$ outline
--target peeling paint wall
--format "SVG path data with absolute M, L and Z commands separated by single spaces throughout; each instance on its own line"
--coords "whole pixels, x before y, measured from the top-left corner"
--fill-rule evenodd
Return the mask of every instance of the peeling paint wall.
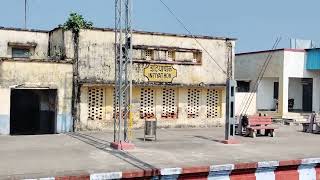
M 66 31 L 60 28 L 53 29 L 55 30 L 50 31 L 49 44 L 49 49 L 51 58 L 52 57 L 61 58 L 65 58 L 63 59 L 67 60 L 73 59 L 74 54 L 74 50 L 72 32 L 70 31 Z M 55 57 L 58 55 L 60 55 L 60 57 Z
M 198 38 L 198 40 L 214 59 L 213 61 L 201 46 L 191 37 L 184 37 L 133 33 L 133 45 L 175 47 L 189 49 L 196 49 L 202 51 L 201 64 L 195 65 L 190 65 L 174 64 L 173 66 L 177 71 L 177 77 L 171 82 L 177 86 L 173 87 L 170 83 L 166 84 L 166 88 L 175 88 L 177 91 L 177 100 L 178 118 L 165 118 L 161 117 L 161 110 L 163 106 L 161 94 L 163 87 L 158 84 L 153 86 L 143 74 L 144 69 L 149 63 L 141 62 L 134 62 L 133 67 L 133 81 L 137 84 L 143 84 L 146 88 L 150 87 L 158 95 L 155 98 L 155 116 L 158 118 L 158 127 L 195 127 L 218 126 L 224 124 L 225 114 L 225 90 L 226 76 L 215 63 L 214 60 L 222 67 L 224 71 L 227 71 L 227 63 L 229 52 L 227 40 Z M 115 72 L 114 55 L 114 31 L 88 30 L 83 30 L 80 32 L 79 57 L 79 69 L 80 81 L 85 82 L 81 88 L 80 107 L 80 118 L 82 129 L 96 129 L 113 128 L 113 87 L 109 85 L 114 83 Z M 217 86 L 210 88 L 218 89 L 220 93 L 220 101 L 217 108 L 220 113 L 220 117 L 210 118 L 207 117 L 207 89 L 203 87 L 198 87 L 201 91 L 199 117 L 193 118 L 188 117 L 187 109 L 188 89 L 201 85 Z M 99 104 L 103 103 L 103 114 L 92 115 L 96 119 L 91 121 L 89 104 L 93 104 L 93 102 L 89 102 L 90 86 L 95 87 L 100 94 L 103 93 L 107 96 L 101 99 L 105 102 L 95 102 Z M 133 91 L 133 101 L 134 127 L 142 127 L 144 122 L 140 115 L 140 87 L 136 85 Z M 231 57 L 233 59 L 235 42 L 230 40 L 232 46 L 231 48 L 232 52 Z M 106 84 L 98 86 L 94 84 Z M 98 108 L 97 112 L 101 112 Z
M 8 44 L 9 42 L 22 43 L 35 43 L 37 44 L 34 51 L 30 53 L 33 55 L 29 58 L 36 59 L 43 59 L 47 58 L 48 50 L 48 43 L 49 33 L 43 32 L 22 31 L 20 31 L 0 29 L 0 57 L 12 58 L 12 49 Z
M 90 30 L 84 30 L 80 32 L 79 57 L 79 68 L 80 78 L 83 80 L 88 80 L 92 82 L 109 82 L 114 80 L 114 32 L 110 31 Z M 172 65 L 177 71 L 177 77 L 173 79 L 173 83 L 197 85 L 201 83 L 208 84 L 225 84 L 226 80 L 226 76 L 219 68 L 209 56 L 197 43 L 193 38 L 158 35 L 143 34 L 135 33 L 133 36 L 133 45 L 162 46 L 198 49 L 202 51 L 202 65 Z M 208 50 L 217 63 L 226 71 L 227 67 L 227 44 L 225 40 L 207 39 L 203 39 L 199 38 L 198 40 L 206 50 Z M 147 78 L 143 74 L 143 70 L 147 65 L 147 63 L 134 63 L 134 71 L 133 76 L 135 81 L 139 83 L 147 82 Z M 234 49 L 234 42 L 232 42 L 233 47 Z
M 0 62 L 0 96 L 2 101 L 3 99 L 5 103 L 1 103 L 0 108 L 0 134 L 9 134 L 9 130 L 10 118 L 9 119 L 10 111 L 10 92 L 11 88 L 44 88 L 57 89 L 58 102 L 57 107 L 57 125 L 56 129 L 58 133 L 63 132 L 67 132 L 72 131 L 71 103 L 72 81 L 72 65 L 63 63 L 41 62 L 32 62 L 12 61 L 8 61 L 4 60 L 6 61 Z

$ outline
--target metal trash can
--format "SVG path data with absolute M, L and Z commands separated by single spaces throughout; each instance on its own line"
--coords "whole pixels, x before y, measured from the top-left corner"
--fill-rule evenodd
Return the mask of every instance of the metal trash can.
M 155 119 L 145 119 L 144 135 L 144 140 L 145 142 L 146 138 L 151 139 L 149 138 L 154 138 L 154 140 L 157 140 L 156 134 L 157 126 L 157 120 Z

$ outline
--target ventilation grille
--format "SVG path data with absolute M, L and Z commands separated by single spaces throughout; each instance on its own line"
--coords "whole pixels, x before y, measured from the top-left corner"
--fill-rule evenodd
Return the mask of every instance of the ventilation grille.
M 207 110 L 207 118 L 219 118 L 220 116 L 220 91 L 212 89 L 208 89 L 207 92 L 207 104 L 206 102 Z
M 144 59 L 148 60 L 152 60 L 153 58 L 153 50 L 145 50 L 144 53 Z
M 175 58 L 175 52 L 173 51 L 168 51 L 168 59 L 170 60 L 174 60 Z
M 104 90 L 103 88 L 89 87 L 88 92 L 88 107 L 89 105 L 88 112 L 88 118 L 91 120 L 102 120 L 104 117 L 103 107 L 104 103 Z
M 188 89 L 188 104 L 187 108 L 188 114 L 188 118 L 195 118 L 199 117 L 200 103 L 200 96 L 201 90 L 197 89 Z
M 177 106 L 176 93 L 175 89 L 168 89 L 164 88 L 162 92 L 162 112 L 161 117 L 166 118 L 176 118 L 178 117 Z
M 148 118 L 146 119 L 155 118 L 155 109 L 154 90 L 149 88 L 141 88 L 140 97 L 140 117 L 141 119 Z

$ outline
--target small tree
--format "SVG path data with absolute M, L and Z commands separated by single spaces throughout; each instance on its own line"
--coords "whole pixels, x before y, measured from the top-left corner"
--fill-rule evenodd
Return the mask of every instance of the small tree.
M 78 34 L 81 28 L 82 29 L 91 29 L 93 25 L 94 24 L 90 21 L 86 21 L 83 17 L 82 15 L 75 13 L 70 13 L 68 20 L 61 26 L 66 30 L 71 30 L 74 34 Z

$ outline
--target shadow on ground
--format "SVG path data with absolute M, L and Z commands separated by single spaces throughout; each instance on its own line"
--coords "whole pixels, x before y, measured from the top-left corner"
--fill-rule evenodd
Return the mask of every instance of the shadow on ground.
M 97 138 L 93 136 L 77 132 L 72 132 L 74 133 L 66 133 L 66 135 L 70 136 L 96 148 L 102 151 L 110 154 L 134 166 L 140 169 L 144 169 L 142 170 L 149 169 L 156 169 L 156 167 L 148 163 L 141 160 L 129 153 L 124 151 L 116 150 L 110 148 L 110 144 L 111 142 L 101 139 Z

